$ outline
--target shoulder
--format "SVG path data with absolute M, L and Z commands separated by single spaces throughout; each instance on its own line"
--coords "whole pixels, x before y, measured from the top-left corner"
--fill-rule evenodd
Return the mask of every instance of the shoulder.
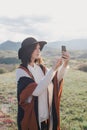
M 28 77 L 24 77 L 26 76 L 22 77 L 21 77 L 18 82 L 18 85 L 27 86 L 29 84 L 34 82 L 34 80 Z
M 17 81 L 22 77 L 30 77 L 27 73 L 26 71 L 21 68 L 17 68 L 16 71 L 16 81 Z
M 21 77 L 18 81 L 17 86 L 17 90 L 19 94 L 25 89 L 28 87 L 30 88 L 29 90 L 28 88 L 28 91 L 32 89 L 31 88 L 30 86 L 32 85 L 32 88 L 36 87 L 33 85 L 35 84 L 36 85 L 33 79 L 26 77 Z

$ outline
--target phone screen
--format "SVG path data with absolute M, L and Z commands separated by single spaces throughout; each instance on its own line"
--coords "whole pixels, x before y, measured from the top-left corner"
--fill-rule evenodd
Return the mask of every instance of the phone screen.
M 66 51 L 66 46 L 62 45 L 61 48 L 62 52 L 63 52 L 67 52 Z M 63 53 L 62 54 L 62 58 L 66 59 L 65 58 L 64 56 Z
M 61 45 L 62 51 L 66 51 L 66 46 L 62 45 L 62 47 Z

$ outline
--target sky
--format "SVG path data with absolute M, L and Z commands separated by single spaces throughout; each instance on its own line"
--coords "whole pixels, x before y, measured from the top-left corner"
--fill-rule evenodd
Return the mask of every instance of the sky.
M 31 37 L 31 36 L 37 39 L 38 40 L 45 40 L 49 42 L 63 40 L 79 39 L 78 38 L 82 39 L 86 39 L 87 37 L 87 0 L 0 0 L 0 43 L 1 43 L 7 40 L 18 41 L 16 42 L 24 40 L 27 37 Z

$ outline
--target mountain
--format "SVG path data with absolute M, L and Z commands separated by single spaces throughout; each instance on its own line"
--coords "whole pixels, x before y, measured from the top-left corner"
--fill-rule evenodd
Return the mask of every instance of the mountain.
M 19 47 L 20 49 L 21 43 L 19 42 L 14 42 L 9 40 L 7 41 L 6 41 L 0 44 L 0 50 L 5 50 L 18 51 Z
M 87 39 L 72 39 L 74 40 L 64 41 L 58 41 L 52 42 L 46 46 L 53 48 L 55 48 L 58 49 L 56 48 L 60 49 L 62 45 L 65 45 L 67 48 L 67 50 L 87 50 Z
M 63 45 L 66 45 L 68 51 L 69 50 L 87 50 L 87 39 L 73 39 L 75 40 L 64 41 L 60 41 L 48 42 L 48 43 L 45 47 L 44 49 L 50 50 L 48 49 L 52 50 L 50 49 L 57 49 L 55 50 L 60 49 L 61 49 L 62 44 Z M 6 41 L 0 44 L 0 50 L 9 50 L 18 51 L 19 47 L 20 49 L 21 43 L 19 42 L 8 41 L 10 40 Z

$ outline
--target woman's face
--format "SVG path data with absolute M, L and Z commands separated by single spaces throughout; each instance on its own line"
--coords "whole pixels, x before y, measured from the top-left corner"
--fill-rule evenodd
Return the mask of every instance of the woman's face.
M 36 46 L 36 47 L 32 54 L 31 59 L 31 60 L 35 60 L 39 58 L 40 56 L 40 47 L 39 42 Z

